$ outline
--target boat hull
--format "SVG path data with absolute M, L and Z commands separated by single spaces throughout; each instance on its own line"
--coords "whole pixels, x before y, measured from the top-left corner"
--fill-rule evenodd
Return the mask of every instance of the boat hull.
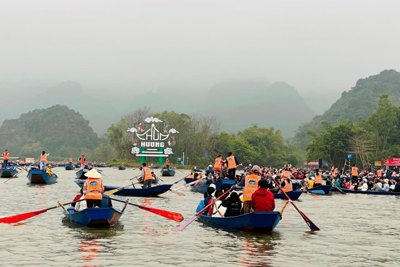
M 400 196 L 400 192 L 396 192 L 378 191 L 367 191 L 351 190 L 347 188 L 339 188 L 342 192 L 355 194 L 359 194 L 376 195 L 396 195 Z M 339 190 L 333 186 L 332 191 L 337 192 L 339 192 Z
M 299 198 L 303 192 L 304 191 L 298 190 L 297 191 L 293 191 L 287 192 L 286 193 L 289 197 L 291 200 L 295 200 L 299 199 Z M 278 193 L 274 194 L 275 199 L 282 199 L 286 200 L 287 199 L 285 195 L 282 193 Z
M 311 188 L 313 189 L 308 189 L 307 192 L 311 192 L 312 194 L 312 191 L 318 190 L 322 190 L 326 195 L 330 193 L 332 189 L 332 186 L 330 185 L 321 185 L 319 186 Z M 318 192 L 320 191 L 315 191 Z
M 272 232 L 275 227 L 277 226 L 281 219 L 280 213 L 276 211 L 271 212 L 253 212 L 237 216 L 227 217 L 215 217 L 203 215 L 202 214 L 199 218 L 203 223 L 224 229 L 245 231 L 256 232 Z
M 28 172 L 27 176 L 30 183 L 33 184 L 51 184 L 56 182 L 57 178 L 58 178 L 56 174 L 49 175 L 45 170 L 34 169 L 30 169 Z
M 94 227 L 108 227 L 113 225 L 118 222 L 119 219 L 123 212 L 123 211 L 111 207 L 109 208 L 88 208 L 75 212 L 73 208 L 63 212 L 67 219 L 73 223 L 78 224 L 83 226 Z
M 171 168 L 162 168 L 161 171 L 161 176 L 174 176 L 175 174 L 175 170 Z
M 18 173 L 17 169 L 13 168 L 3 168 L 1 169 L 0 170 L 0 177 L 3 178 L 10 178 L 15 177 Z
M 125 188 L 113 194 L 116 195 L 126 196 L 143 197 L 155 197 L 169 191 L 173 184 L 163 184 L 161 185 L 153 186 L 149 188 L 143 188 L 139 187 L 135 188 L 133 187 L 129 188 Z M 120 186 L 109 186 L 105 185 L 104 187 L 106 192 L 107 191 L 115 189 L 120 188 Z

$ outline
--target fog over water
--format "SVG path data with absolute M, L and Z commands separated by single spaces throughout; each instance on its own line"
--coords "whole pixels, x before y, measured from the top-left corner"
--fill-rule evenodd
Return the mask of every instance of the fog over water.
M 105 1 L 101 0 L 71 1 L 40 0 L 36 1 L 2 0 L 0 4 L 0 91 L 10 108 L 1 110 L 0 120 L 16 118 L 22 113 L 38 108 L 45 108 L 55 104 L 65 104 L 81 113 L 95 125 L 94 129 L 101 133 L 108 124 L 117 121 L 120 116 L 141 107 L 135 100 L 137 96 L 152 92 L 158 94 L 168 90 L 170 94 L 182 95 L 184 91 L 203 100 L 214 85 L 228 81 L 261 80 L 269 83 L 284 82 L 295 88 L 315 113 L 320 114 L 339 98 L 341 93 L 350 89 L 358 79 L 374 75 L 385 69 L 400 69 L 398 50 L 400 46 L 400 18 L 398 14 L 400 2 L 387 0 L 347 1 L 285 0 L 281 1 L 193 0 L 171 0 Z M 104 114 L 94 113 L 100 107 Z

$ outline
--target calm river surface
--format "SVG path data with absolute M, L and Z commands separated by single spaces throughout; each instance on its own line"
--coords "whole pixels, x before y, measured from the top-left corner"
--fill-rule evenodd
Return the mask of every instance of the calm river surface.
M 178 223 L 132 206 L 127 207 L 117 226 L 102 230 L 74 226 L 64 221 L 61 209 L 54 209 L 29 219 L 16 225 L 0 224 L 0 266 L 196 266 L 399 266 L 399 252 L 400 246 L 399 233 L 400 213 L 399 196 L 373 196 L 334 193 L 330 196 L 316 196 L 304 194 L 294 203 L 322 230 L 311 234 L 307 225 L 292 205 L 288 205 L 283 215 L 283 219 L 271 235 L 259 235 L 225 231 L 206 226 L 196 220 L 180 233 L 176 230 Z M 59 176 L 57 183 L 43 186 L 32 186 L 27 184 L 26 172 L 22 172 L 18 178 L 8 180 L 4 178 L 0 180 L 1 199 L 0 217 L 52 207 L 59 201 L 63 203 L 70 202 L 80 189 L 73 181 L 76 171 L 67 171 L 58 166 L 52 170 Z M 185 197 L 168 192 L 157 198 L 130 198 L 130 202 L 182 213 L 186 220 L 192 218 L 201 195 L 184 188 Z M 122 171 L 115 168 L 101 168 L 105 185 L 125 185 L 140 171 L 129 169 Z M 184 177 L 189 171 L 177 170 L 175 177 L 161 177 L 165 183 L 170 183 Z M 283 206 L 284 200 L 276 200 L 277 210 Z M 183 181 L 173 186 L 177 188 L 183 185 Z M 123 203 L 114 203 L 117 208 Z

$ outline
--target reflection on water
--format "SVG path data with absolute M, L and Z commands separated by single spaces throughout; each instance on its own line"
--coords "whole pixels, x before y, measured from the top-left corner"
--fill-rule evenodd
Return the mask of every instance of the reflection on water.
M 179 224 L 151 212 L 129 205 L 118 223 L 114 227 L 99 229 L 78 226 L 69 222 L 62 213 L 62 209 L 54 209 L 13 225 L 0 224 L 1 241 L 3 249 L 0 250 L 1 266 L 69 266 L 76 267 L 89 266 L 93 267 L 114 266 L 182 266 L 186 267 L 233 266 L 269 266 L 273 267 L 290 266 L 351 266 L 355 267 L 368 266 L 398 266 L 398 223 L 400 219 L 399 197 L 387 196 L 349 195 L 335 194 L 328 196 L 314 196 L 307 194 L 301 196 L 298 207 L 322 230 L 311 234 L 305 221 L 291 205 L 287 206 L 282 220 L 272 234 L 254 234 L 235 231 L 227 231 L 206 225 L 198 221 L 194 221 L 183 231 L 175 230 Z M 0 183 L 0 203 L 0 214 L 9 215 L 46 208 L 70 201 L 76 194 L 79 187 L 73 182 L 76 174 L 59 168 L 54 170 L 59 176 L 58 183 L 43 186 L 33 185 L 26 186 L 26 178 L 11 179 L 6 183 Z M 129 198 L 129 202 L 161 209 L 179 212 L 188 220 L 193 217 L 199 200 L 203 198 L 202 194 L 190 192 L 189 188 L 184 188 L 185 196 L 178 196 L 169 191 L 158 198 Z M 124 185 L 131 174 L 105 167 L 103 171 L 105 184 Z M 184 177 L 175 176 L 165 182 L 174 181 Z M 277 200 L 277 206 L 283 205 L 283 201 Z

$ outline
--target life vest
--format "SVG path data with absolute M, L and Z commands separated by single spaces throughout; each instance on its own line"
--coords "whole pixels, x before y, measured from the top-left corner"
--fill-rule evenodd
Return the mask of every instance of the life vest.
M 143 181 L 149 180 L 153 179 L 153 177 L 151 173 L 151 169 L 148 167 L 144 167 L 142 168 L 143 172 Z
M 251 197 L 254 192 L 258 189 L 258 184 L 259 176 L 256 174 L 249 174 L 245 179 L 245 184 L 243 190 L 243 201 L 251 201 Z
M 84 165 L 86 160 L 85 161 L 85 157 L 81 157 L 80 159 L 80 163 L 83 165 Z
M 358 176 L 358 168 L 356 167 L 352 167 L 351 172 L 351 176 Z
M 291 177 L 291 173 L 288 171 L 283 171 L 282 176 L 282 178 L 285 178 L 290 179 Z
M 97 200 L 101 200 L 102 198 L 102 194 L 104 191 L 104 186 L 102 180 L 99 178 L 88 178 L 85 183 L 83 188 L 85 196 L 84 198 L 86 199 Z
M 48 175 L 52 176 L 54 174 L 51 169 L 50 167 L 46 167 L 46 170 L 45 170 Z
M 222 167 L 222 159 L 221 157 L 217 157 L 216 159 L 215 157 L 214 167 L 213 167 L 215 171 L 220 171 Z
M 2 154 L 3 157 L 3 160 L 8 160 L 9 158 L 9 152 L 7 151 L 8 152 L 3 152 L 3 156 Z
M 285 183 L 285 185 L 282 189 L 283 192 L 288 192 L 293 191 L 293 187 L 292 182 L 289 181 L 291 180 L 286 180 Z
M 315 174 L 314 183 L 315 184 L 322 184 L 322 175 L 320 174 L 316 175 Z
M 40 161 L 42 162 L 46 162 L 47 160 L 47 155 L 45 154 L 40 156 Z
M 232 154 L 231 156 L 229 156 L 226 158 L 228 166 L 228 169 L 235 169 L 237 167 L 236 163 L 235 158 Z
M 168 159 L 166 159 L 165 164 L 166 166 L 170 166 L 170 160 Z
M 311 189 L 313 188 L 314 184 L 314 180 L 310 180 L 308 183 L 308 188 Z

